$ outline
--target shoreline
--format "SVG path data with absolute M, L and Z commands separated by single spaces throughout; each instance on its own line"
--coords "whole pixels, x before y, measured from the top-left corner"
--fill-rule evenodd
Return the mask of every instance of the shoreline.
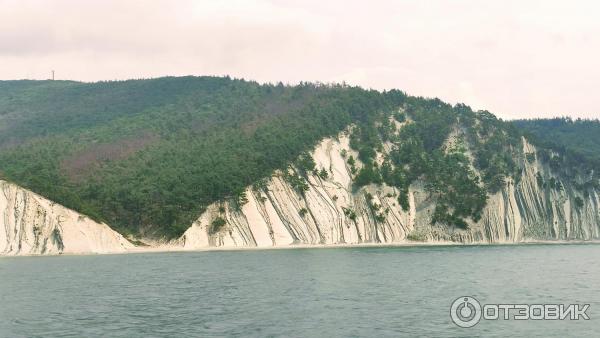
M 410 241 L 391 243 L 363 243 L 315 244 L 303 244 L 261 247 L 211 247 L 192 249 L 186 249 L 182 247 L 165 245 L 163 246 L 150 246 L 146 247 L 136 246 L 135 248 L 120 252 L 95 252 L 47 254 L 6 255 L 0 254 L 0 258 L 37 257 L 83 256 L 118 255 L 160 253 L 184 253 L 207 252 L 221 252 L 226 251 L 230 252 L 243 251 L 282 250 L 305 249 L 329 249 L 352 248 L 397 248 L 404 247 L 408 248 L 413 247 L 463 247 L 486 246 L 515 246 L 538 245 L 595 245 L 600 244 L 600 239 L 593 239 L 591 240 L 529 240 L 518 242 L 484 242 L 462 243 L 447 241 L 440 241 L 422 242 Z

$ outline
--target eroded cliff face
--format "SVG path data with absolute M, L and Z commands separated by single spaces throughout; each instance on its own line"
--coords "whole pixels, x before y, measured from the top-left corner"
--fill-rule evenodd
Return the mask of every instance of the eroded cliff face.
M 600 238 L 600 206 L 599 193 L 596 189 L 590 191 L 586 194 L 577 190 L 574 185 L 555 176 L 548 166 L 543 164 L 538 158 L 535 147 L 523 139 L 523 151 L 525 155 L 529 154 L 530 160 L 524 159 L 521 164 L 523 176 L 519 182 L 510 179 L 502 191 L 489 197 L 481 225 L 472 231 L 470 241 L 515 242 L 526 240 L 587 240 Z M 538 180 L 538 176 L 545 182 L 554 178 L 563 188 L 556 189 L 543 184 Z
M 307 174 L 308 190 L 300 194 L 285 178 L 285 173 L 277 172 L 260 188 L 247 188 L 246 193 L 248 202 L 240 207 L 230 202 L 211 205 L 180 239 L 178 243 L 186 249 L 198 249 L 212 247 L 258 247 L 287 246 L 297 244 L 324 244 L 399 243 L 406 241 L 447 241 L 463 243 L 501 243 L 540 240 L 586 240 L 599 238 L 600 212 L 599 194 L 596 190 L 585 196 L 568 183 L 562 182 L 563 190 L 545 187 L 538 182 L 537 175 L 548 178 L 553 176 L 549 168 L 536 158 L 534 147 L 524 139 L 522 143 L 524 158 L 519 164 L 524 170 L 519 182 L 509 179 L 499 192 L 490 196 L 479 222 L 469 221 L 469 230 L 441 225 L 430 225 L 436 201 L 423 187 L 423 182 L 411 185 L 409 192 L 409 209 L 403 211 L 398 202 L 398 190 L 392 187 L 371 185 L 358 189 L 353 186 L 351 171 L 347 163 L 348 156 L 358 157 L 350 148 L 348 136 L 341 134 L 337 139 L 324 139 L 312 153 L 318 171 L 325 169 L 327 175 L 312 173 Z M 448 147 L 460 133 L 459 129 L 450 136 Z M 575 198 L 580 198 L 584 205 L 576 205 Z
M 0 180 L 0 255 L 25 255 L 75 253 L 113 253 L 124 252 L 134 246 L 122 236 L 105 224 L 98 223 L 82 215 L 8 182 Z
M 259 247 L 377 243 L 386 244 L 411 242 L 502 243 L 542 240 L 587 240 L 600 238 L 600 197 L 598 191 L 592 190 L 585 194 L 566 181 L 561 181 L 537 156 L 536 148 L 523 138 L 521 148 L 523 156 L 517 163 L 522 169 L 522 176 L 517 182 L 510 178 L 498 193 L 488 196 L 487 204 L 478 223 L 468 219 L 469 226 L 467 230 L 441 224 L 431 225 L 437 200 L 424 188 L 424 182 L 418 181 L 410 186 L 408 193 L 408 207 L 405 211 L 398 203 L 398 189 L 384 185 L 371 185 L 359 188 L 353 184 L 351 167 L 347 164 L 349 157 L 358 158 L 358 154 L 350 148 L 348 134 L 342 133 L 338 137 L 323 140 L 311 154 L 316 164 L 316 170 L 306 174 L 307 189 L 301 193 L 290 181 L 286 172 L 277 172 L 264 182 L 246 189 L 246 203 L 224 202 L 211 205 L 177 241 L 138 248 L 108 226 L 97 222 L 8 182 L 0 181 L 0 255 L 16 255 L 78 253 L 114 253 L 150 250 L 191 250 L 221 247 Z M 463 138 L 458 127 L 450 136 L 445 147 L 450 152 Z M 540 178 L 559 181 L 562 188 L 556 189 L 540 182 Z M 379 164 L 392 148 L 388 142 L 377 156 Z M 291 167 L 287 174 L 299 175 Z M 472 158 L 467 144 L 465 155 Z M 363 165 L 356 159 L 356 169 Z

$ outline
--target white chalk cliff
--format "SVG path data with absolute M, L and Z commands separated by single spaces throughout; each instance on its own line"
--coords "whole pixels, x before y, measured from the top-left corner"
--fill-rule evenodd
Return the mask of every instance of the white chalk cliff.
M 529 154 L 530 160 L 522 159 L 519 164 L 523 170 L 523 177 L 517 184 L 509 178 L 501 191 L 488 197 L 487 205 L 479 222 L 469 221 L 469 230 L 440 225 L 431 226 L 431 217 L 435 208 L 435 201 L 425 190 L 422 183 L 413 184 L 409 190 L 409 211 L 404 211 L 397 202 L 398 191 L 394 187 L 373 185 L 357 189 L 352 184 L 352 175 L 346 160 L 350 154 L 356 159 L 358 154 L 350 149 L 348 136 L 341 134 L 336 139 L 329 138 L 322 141 L 312 153 L 318 170 L 325 169 L 328 175 L 324 178 L 315 174 L 308 174 L 308 190 L 303 194 L 298 193 L 286 180 L 283 172 L 276 172 L 260 189 L 249 187 L 246 191 L 248 202 L 239 207 L 230 202 L 212 204 L 185 233 L 178 242 L 186 249 L 197 249 L 213 247 L 266 247 L 305 244 L 311 245 L 377 243 L 400 243 L 408 240 L 425 241 L 447 241 L 465 243 L 504 243 L 543 240 L 587 240 L 600 238 L 600 198 L 598 190 L 585 196 L 567 182 L 562 182 L 563 190 L 541 187 L 536 178 L 538 173 L 545 178 L 553 177 L 551 170 L 535 157 L 535 148 L 523 138 L 522 145 L 523 154 Z M 583 206 L 576 207 L 575 198 L 583 200 Z M 449 144 L 459 131 L 455 131 L 448 140 Z M 220 219 L 221 226 L 215 227 L 215 219 Z M 390 149 L 389 143 L 385 152 Z
M 308 189 L 301 195 L 286 178 L 285 172 L 279 171 L 263 182 L 246 189 L 247 202 L 240 206 L 231 201 L 212 204 L 190 227 L 181 238 L 168 244 L 157 244 L 139 249 L 106 224 L 100 223 L 11 183 L 0 180 L 0 255 L 72 254 L 115 253 L 149 250 L 188 250 L 245 247 L 281 247 L 297 245 L 317 245 L 379 243 L 389 244 L 413 241 L 472 243 L 511 243 L 542 240 L 585 240 L 600 239 L 600 192 L 592 190 L 585 195 L 567 181 L 562 181 L 554 175 L 549 167 L 537 158 L 535 147 L 523 138 L 521 147 L 523 156 L 517 161 L 523 173 L 518 183 L 509 178 L 499 192 L 488 196 L 487 204 L 478 223 L 468 220 L 468 230 L 440 224 L 432 226 L 431 221 L 436 204 L 435 199 L 424 188 L 424 181 L 411 184 L 408 193 L 409 208 L 405 212 L 398 203 L 398 189 L 384 185 L 371 185 L 359 188 L 353 185 L 351 170 L 347 162 L 349 156 L 358 159 L 357 153 L 350 148 L 347 133 L 341 133 L 338 137 L 323 139 L 311 153 L 318 171 L 324 169 L 328 175 L 307 173 Z M 560 181 L 562 189 L 553 189 L 538 183 L 538 176 Z M 447 140 L 446 147 L 451 149 L 458 140 L 462 140 L 460 128 L 456 128 Z M 378 157 L 379 164 L 394 145 L 387 143 Z
M 74 211 L 52 202 L 32 192 L 5 181 L 0 180 L 0 255 L 76 254 L 109 253 L 115 253 L 124 252 L 134 247 L 129 241 L 105 224 L 98 223 Z

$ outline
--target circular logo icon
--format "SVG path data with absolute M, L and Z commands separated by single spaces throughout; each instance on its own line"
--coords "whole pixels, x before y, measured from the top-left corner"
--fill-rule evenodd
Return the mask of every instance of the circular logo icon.
M 458 326 L 464 328 L 469 328 L 474 326 L 480 321 L 482 314 L 482 310 L 481 305 L 474 297 L 464 296 L 457 299 L 452 303 L 450 311 L 450 315 L 453 322 Z

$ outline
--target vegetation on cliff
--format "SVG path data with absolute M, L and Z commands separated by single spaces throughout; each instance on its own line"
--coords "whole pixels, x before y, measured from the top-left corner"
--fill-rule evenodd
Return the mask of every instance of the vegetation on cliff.
M 412 183 L 421 182 L 437 203 L 433 219 L 434 223 L 449 224 L 464 228 L 468 227 L 466 218 L 478 221 L 486 204 L 487 192 L 493 193 L 503 187 L 508 177 L 518 178 L 520 173 L 515 162 L 519 159 L 521 146 L 520 133 L 511 125 L 496 118 L 487 111 L 473 112 L 468 106 L 462 105 L 451 106 L 437 99 L 428 99 L 408 96 L 399 111 L 390 115 L 390 118 L 358 124 L 353 130 L 351 136 L 351 146 L 359 152 L 359 159 L 365 164 L 355 177 L 355 183 L 359 186 L 384 183 L 399 188 L 398 202 L 404 210 L 408 210 L 408 188 Z M 376 159 L 377 152 L 382 152 L 384 142 L 391 148 L 380 165 Z M 453 132 L 454 144 L 446 144 Z M 397 126 L 395 122 L 403 124 L 400 131 L 396 132 Z
M 568 157 L 570 166 L 578 163 L 593 166 L 600 167 L 600 120 L 595 120 L 573 119 L 565 117 L 563 118 L 541 119 L 519 120 L 513 121 L 515 125 L 524 130 L 529 138 L 530 138 L 546 148 L 551 148 L 561 154 Z
M 540 146 L 537 157 L 549 166 L 557 176 L 574 182 L 574 186 L 587 197 L 592 189 L 600 190 L 600 120 L 584 120 L 580 119 L 574 120 L 565 116 L 564 118 L 521 120 L 514 121 L 515 125 L 522 129 L 528 139 Z M 564 189 L 559 179 L 554 177 L 546 178 L 538 177 L 539 184 L 558 190 Z M 576 197 L 576 207 L 581 207 L 583 203 L 580 197 Z

